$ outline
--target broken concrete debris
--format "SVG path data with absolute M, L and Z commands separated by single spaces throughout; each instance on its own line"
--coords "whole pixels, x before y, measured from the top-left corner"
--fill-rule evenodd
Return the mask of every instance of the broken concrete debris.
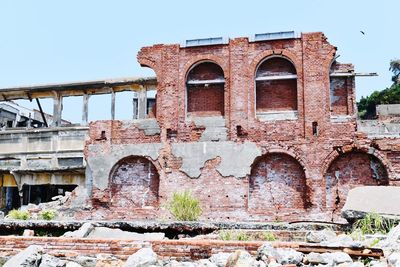
M 388 218 L 396 219 L 400 219 L 400 205 L 394 205 L 394 203 L 400 203 L 400 187 L 382 186 L 364 186 L 362 187 L 357 187 L 350 190 L 347 196 L 346 202 L 342 210 L 342 216 L 349 221 L 354 221 L 363 218 L 366 214 L 371 213 L 375 213 Z
M 95 227 L 92 223 L 88 222 L 82 225 L 79 229 L 75 231 L 71 231 L 64 233 L 63 237 L 74 238 L 80 238 L 103 239 L 116 239 L 139 240 L 145 241 L 154 240 L 161 240 L 165 238 L 165 233 L 159 233 L 155 232 L 151 233 L 138 233 L 120 230 L 121 229 L 115 229 L 104 227 Z

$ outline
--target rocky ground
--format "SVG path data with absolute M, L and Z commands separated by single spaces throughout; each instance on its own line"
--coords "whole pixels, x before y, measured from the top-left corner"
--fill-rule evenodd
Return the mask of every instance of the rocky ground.
M 210 258 L 193 261 L 180 262 L 170 259 L 162 259 L 150 248 L 143 248 L 132 255 L 125 261 L 109 255 L 99 254 L 93 257 L 81 256 L 70 258 L 57 258 L 46 253 L 43 247 L 33 245 L 18 254 L 7 260 L 3 266 L 8 267 L 28 266 L 37 267 L 131 267 L 215 267 L 241 267 L 254 266 L 258 267 L 303 266 L 334 267 L 332 266 L 349 267 L 367 266 L 378 267 L 390 266 L 400 267 L 400 226 L 396 226 L 386 235 L 379 234 L 373 235 L 355 235 L 338 234 L 328 229 L 320 231 L 310 231 L 306 236 L 306 243 L 318 244 L 322 247 L 342 247 L 344 251 L 316 253 L 318 252 L 302 253 L 290 248 L 275 248 L 273 242 L 265 242 L 258 250 L 255 256 L 244 250 L 238 250 L 232 253 L 223 253 L 213 254 Z M 370 247 L 383 249 L 384 256 L 380 258 L 356 257 L 351 253 L 352 249 L 361 248 L 368 253 Z M 97 231 L 89 224 L 85 224 L 80 230 L 65 233 L 65 237 L 88 237 Z M 144 239 L 161 238 L 163 236 L 155 236 L 149 235 Z M 111 235 L 124 234 L 112 229 Z M 104 235 L 106 228 L 96 234 Z M 347 248 L 349 253 L 344 252 Z M 144 233 L 141 238 L 145 237 Z

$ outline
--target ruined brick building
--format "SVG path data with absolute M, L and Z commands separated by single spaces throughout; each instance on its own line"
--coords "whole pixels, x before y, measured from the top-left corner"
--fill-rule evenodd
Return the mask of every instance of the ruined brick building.
M 230 220 L 253 221 L 337 219 L 349 188 L 365 185 L 396 185 L 400 175 L 400 139 L 397 124 L 390 121 L 356 121 L 355 74 L 352 64 L 341 64 L 336 61 L 336 48 L 330 44 L 322 33 L 301 33 L 285 32 L 255 35 L 251 38 L 187 40 L 184 44 L 158 45 L 142 48 L 137 57 L 140 64 L 154 70 L 156 78 L 78 83 L 73 84 L 3 89 L 2 100 L 51 97 L 55 100 L 53 128 L 33 131 L 26 129 L 7 137 L 12 141 L 18 135 L 42 133 L 36 139 L 47 137 L 52 144 L 47 162 L 36 154 L 43 153 L 44 145 L 31 153 L 28 135 L 25 156 L 18 158 L 17 152 L 8 152 L 0 162 L 5 176 L 13 174 L 16 186 L 21 187 L 25 184 L 38 184 L 39 175 L 49 174 L 42 184 L 76 184 L 86 188 L 89 195 L 90 208 L 76 212 L 76 217 L 98 219 L 146 219 L 169 218 L 165 205 L 174 191 L 190 190 L 201 201 L 203 209 L 202 220 Z M 83 124 L 75 127 L 60 125 L 63 98 L 71 95 L 83 95 Z M 92 121 L 87 125 L 87 98 L 96 94 L 112 94 L 111 120 Z M 137 92 L 136 110 L 138 119 L 127 121 L 115 120 L 115 94 L 128 89 Z M 156 92 L 155 101 L 147 101 L 148 90 Z M 6 141 L 7 130 L 0 133 Z M 30 163 L 34 159 L 41 164 Z

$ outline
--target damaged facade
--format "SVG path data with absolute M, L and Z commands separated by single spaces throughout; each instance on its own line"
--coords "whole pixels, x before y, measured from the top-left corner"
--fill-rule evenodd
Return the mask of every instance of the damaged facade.
M 52 184 L 85 186 L 91 208 L 75 213 L 76 218 L 107 219 L 146 219 L 169 218 L 169 213 L 163 208 L 174 192 L 189 190 L 202 202 L 204 220 L 270 221 L 279 220 L 337 220 L 349 189 L 362 185 L 397 185 L 400 177 L 400 139 L 397 131 L 387 127 L 382 131 L 375 129 L 383 124 L 357 121 L 355 102 L 355 73 L 352 64 L 339 64 L 336 60 L 336 48 L 330 44 L 322 33 L 304 33 L 299 36 L 289 33 L 258 35 L 252 38 L 190 40 L 184 45 L 157 45 L 142 48 L 138 55 L 139 64 L 154 69 L 156 79 L 138 79 L 81 83 L 65 85 L 3 89 L 3 100 L 52 97 L 55 101 L 52 127 L 40 129 L 8 129 L 0 133 L 2 149 L 0 164 L 3 169 L 3 179 L 9 186 L 3 185 L 3 190 L 17 186 L 25 199 L 24 185 Z M 92 121 L 87 125 L 87 98 L 95 94 L 112 94 L 111 120 Z M 62 98 L 70 95 L 83 95 L 82 123 L 79 127 L 61 125 Z M 129 121 L 115 120 L 115 94 L 122 91 L 135 91 L 137 95 L 133 119 Z M 147 92 L 156 90 L 156 96 L 149 101 Z M 43 175 L 46 182 L 40 182 Z

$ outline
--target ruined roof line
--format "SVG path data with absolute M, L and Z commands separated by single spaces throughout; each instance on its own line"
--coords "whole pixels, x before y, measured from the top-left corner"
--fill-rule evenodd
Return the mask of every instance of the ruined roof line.
M 156 77 L 129 77 L 127 78 L 122 78 L 98 80 L 61 83 L 44 84 L 25 86 L 12 87 L 6 88 L 0 88 L 0 100 L 6 101 L 18 99 L 27 99 L 36 98 L 53 97 L 54 92 L 57 92 L 64 96 L 76 96 L 83 95 L 87 93 L 92 94 L 103 94 L 110 93 L 110 89 L 116 92 L 139 89 L 141 87 L 156 87 L 157 83 Z

